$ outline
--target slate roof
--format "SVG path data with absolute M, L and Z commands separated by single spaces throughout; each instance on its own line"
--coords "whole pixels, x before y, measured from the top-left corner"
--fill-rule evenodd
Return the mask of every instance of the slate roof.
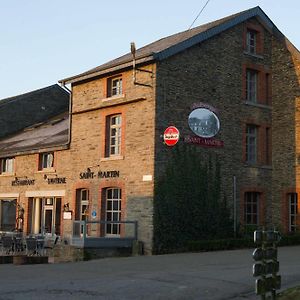
M 55 84 L 50 86 L 24 94 L 0 100 L 0 138 L 11 135 L 27 127 L 37 123 L 45 121 L 53 117 L 69 110 L 69 93 L 57 84 Z
M 189 48 L 196 44 L 200 43 L 228 29 L 253 17 L 257 17 L 273 34 L 286 43 L 290 51 L 292 51 L 299 56 L 299 52 L 285 37 L 277 28 L 261 8 L 257 6 L 248 10 L 223 18 L 219 20 L 202 25 L 189 30 L 178 33 L 161 39 L 136 50 L 136 63 L 143 63 L 149 61 L 157 61 L 165 59 Z M 132 53 L 127 53 L 127 54 L 78 75 L 60 80 L 63 83 L 74 83 L 107 73 L 121 68 L 132 67 Z
M 35 152 L 40 149 L 49 149 L 53 148 L 57 149 L 57 147 L 64 146 L 68 145 L 69 129 L 69 112 L 64 113 L 59 115 L 46 121 L 43 123 L 39 123 L 32 126 L 26 128 L 14 135 L 0 140 L 0 157 L 5 157 L 14 156 L 20 154 L 30 153 Z

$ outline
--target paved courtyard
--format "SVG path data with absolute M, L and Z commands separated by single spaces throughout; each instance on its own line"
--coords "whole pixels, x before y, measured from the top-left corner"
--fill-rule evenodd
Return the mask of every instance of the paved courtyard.
M 113 258 L 74 263 L 39 265 L 1 265 L 0 270 L 1 286 L 0 300 L 21 299 L 76 299 L 80 300 L 91 299 L 143 299 L 148 300 L 185 299 L 189 300 L 198 299 L 202 300 L 211 299 L 259 299 L 254 294 L 254 279 L 252 275 L 252 249 L 224 251 L 201 253 L 194 253 L 154 256 L 147 256 L 124 258 Z M 294 247 L 283 247 L 279 249 L 280 273 L 283 278 L 283 287 L 300 285 L 300 246 Z

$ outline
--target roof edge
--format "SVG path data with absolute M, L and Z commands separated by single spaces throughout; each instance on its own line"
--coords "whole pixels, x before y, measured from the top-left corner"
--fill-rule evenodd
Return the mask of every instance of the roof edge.
M 74 76 L 59 80 L 58 82 L 64 85 L 66 84 L 75 83 L 93 78 L 99 76 L 109 73 L 113 72 L 127 68 L 133 67 L 133 60 L 128 60 L 120 64 L 116 64 L 109 67 L 110 68 L 105 68 L 101 70 L 93 71 L 88 71 Z M 154 56 L 155 55 L 151 54 L 143 57 L 138 57 L 136 60 L 136 65 L 139 65 L 144 63 L 149 62 L 149 63 L 154 60 Z
M 245 21 L 253 17 L 260 17 L 272 31 L 275 26 L 274 24 L 258 5 L 254 8 L 247 10 L 227 21 L 223 23 L 196 35 L 164 50 L 155 54 L 154 57 L 158 60 L 162 60 L 167 58 L 191 47 L 208 39 Z
M 65 93 L 69 95 L 70 93 L 65 89 L 58 84 L 56 82 L 55 84 L 35 90 L 24 93 L 9 97 L 1 99 L 0 100 L 0 106 L 4 105 L 8 103 L 10 103 L 10 101 L 14 101 L 14 100 L 19 98 L 20 97 L 32 95 L 55 87 L 60 89 L 65 92 Z M 3 100 L 3 104 L 2 102 Z

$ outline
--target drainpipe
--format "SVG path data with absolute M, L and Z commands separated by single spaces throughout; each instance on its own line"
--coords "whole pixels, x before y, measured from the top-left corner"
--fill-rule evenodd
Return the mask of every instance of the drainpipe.
M 236 176 L 233 176 L 233 206 L 234 210 L 233 214 L 234 228 L 234 237 L 238 236 L 237 235 L 237 211 L 236 194 Z
M 69 127 L 68 138 L 67 145 L 70 145 L 71 141 L 71 134 L 72 118 L 72 90 L 71 90 L 64 84 L 66 83 L 62 81 L 61 84 L 62 87 L 70 93 L 69 100 Z

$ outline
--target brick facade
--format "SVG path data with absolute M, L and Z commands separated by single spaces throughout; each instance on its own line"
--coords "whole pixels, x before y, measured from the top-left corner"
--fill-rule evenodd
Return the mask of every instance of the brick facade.
M 21 155 L 16 157 L 14 176 L 0 176 L 0 198 L 6 198 L 5 194 L 18 194 L 18 201 L 25 209 L 24 229 L 28 228 L 28 220 L 31 214 L 26 192 L 53 190 L 53 194 L 63 190 L 62 205 L 68 203 L 74 219 L 76 207 L 76 191 L 84 188 L 89 190 L 89 219 L 93 210 L 103 219 L 105 215 L 105 192 L 107 188 L 119 188 L 122 192 L 122 205 L 121 220 L 138 221 L 138 237 L 144 244 L 145 253 L 150 254 L 152 249 L 153 227 L 153 204 L 155 180 L 164 169 L 170 149 L 162 141 L 162 134 L 168 125 L 175 125 L 180 131 L 181 136 L 193 135 L 188 124 L 188 117 L 196 103 L 203 103 L 216 109 L 221 125 L 220 131 L 215 138 L 224 142 L 224 147 L 212 147 L 208 148 L 190 145 L 207 157 L 212 153 L 219 157 L 221 164 L 222 192 L 227 198 L 231 209 L 233 209 L 233 182 L 236 177 L 238 222 L 244 224 L 244 198 L 246 192 L 255 192 L 260 194 L 259 202 L 260 225 L 269 224 L 276 224 L 286 231 L 288 215 L 286 204 L 287 191 L 299 191 L 299 116 L 298 99 L 300 94 L 299 83 L 300 67 L 298 58 L 289 51 L 283 41 L 276 37 L 256 18 L 251 18 L 185 50 L 161 60 L 139 64 L 135 74 L 135 82 L 133 82 L 133 70 L 128 66 L 92 77 L 72 82 L 72 99 L 70 137 L 69 149 L 55 151 L 55 163 L 53 171 L 37 171 L 38 154 Z M 113 156 L 107 155 L 107 146 L 108 118 L 117 114 L 122 116 L 120 146 L 120 154 Z M 257 161 L 250 163 L 246 161 L 246 128 L 248 124 L 257 126 Z M 258 71 L 257 103 L 246 102 L 246 72 L 248 68 Z M 258 32 L 257 43 L 257 54 L 253 55 L 246 52 L 246 34 L 248 29 Z M 109 81 L 116 76 L 122 77 L 122 95 L 111 97 L 108 91 Z M 11 182 L 15 176 L 35 179 L 34 186 L 12 187 Z M 72 232 L 72 220 L 63 220 L 61 215 L 61 235 L 70 239 Z M 83 178 L 79 174 L 86 172 L 100 172 L 117 172 L 118 176 Z M 49 186 L 43 175 L 62 177 L 66 177 L 66 183 Z

